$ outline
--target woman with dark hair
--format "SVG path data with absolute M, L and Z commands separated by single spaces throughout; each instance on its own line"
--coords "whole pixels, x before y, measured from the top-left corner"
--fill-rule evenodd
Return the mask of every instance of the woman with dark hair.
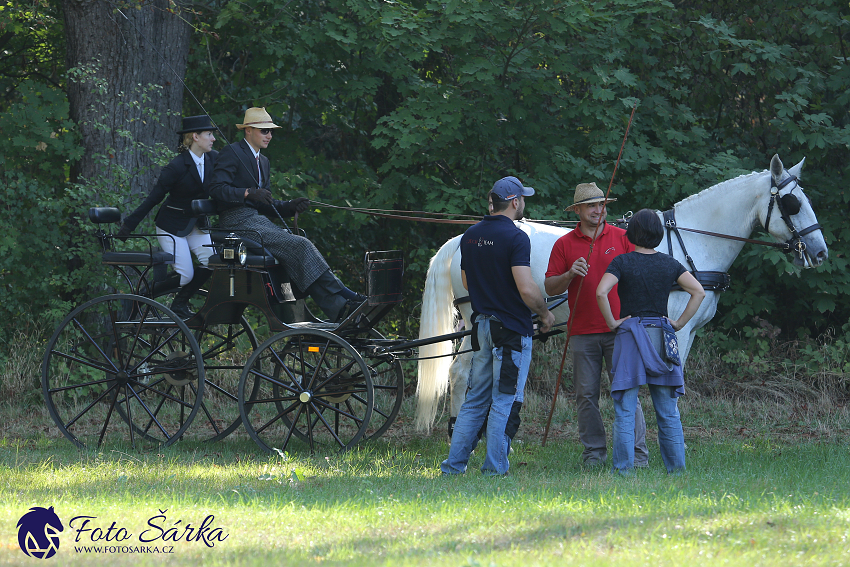
M 214 131 L 218 130 L 207 115 L 183 117 L 183 128 L 176 133 L 182 137 L 178 150 L 182 152 L 163 168 L 156 184 L 144 202 L 125 219 L 117 237 L 128 237 L 154 206 L 166 199 L 157 214 L 155 222 L 160 248 L 174 255 L 174 269 L 180 276 L 180 288 L 171 305 L 171 310 L 183 320 L 192 316 L 188 303 L 192 296 L 210 276 L 211 271 L 204 268 L 196 271 L 193 266 L 192 253 L 204 267 L 213 253 L 210 236 L 198 226 L 198 218 L 192 215 L 191 200 L 206 198 L 206 190 L 213 180 L 213 170 L 218 152 L 211 150 L 215 140 Z
M 684 437 L 676 399 L 684 393 L 683 373 L 679 363 L 675 332 L 683 328 L 697 311 L 706 293 L 699 282 L 675 259 L 654 249 L 663 239 L 663 227 L 656 212 L 644 208 L 630 219 L 626 235 L 636 251 L 618 256 L 611 262 L 596 291 L 598 305 L 609 328 L 617 333 L 614 347 L 611 391 L 615 409 L 613 449 L 613 471 L 629 475 L 634 467 L 634 420 L 639 388 L 645 384 L 649 388 L 657 418 L 659 446 L 663 462 L 669 473 L 685 470 Z M 669 318 L 667 311 L 668 296 L 674 282 L 691 296 L 682 314 L 676 319 Z M 607 294 L 617 285 L 621 308 L 619 320 L 613 317 Z

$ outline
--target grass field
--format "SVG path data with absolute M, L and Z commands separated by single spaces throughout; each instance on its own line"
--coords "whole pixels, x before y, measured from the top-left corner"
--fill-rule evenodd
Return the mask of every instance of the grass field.
M 53 507 L 64 525 L 59 551 L 45 564 L 68 565 L 443 565 L 517 566 L 546 565 L 850 565 L 850 460 L 847 443 L 850 419 L 844 407 L 816 411 L 789 404 L 684 398 L 681 405 L 686 432 L 688 472 L 684 476 L 668 477 L 654 449 L 650 467 L 631 478 L 614 477 L 606 469 L 582 470 L 571 403 L 559 401 L 549 444 L 541 448 L 540 437 L 549 402 L 531 394 L 508 478 L 484 478 L 478 473 L 482 452 L 473 456 L 469 474 L 454 478 L 440 477 L 438 465 L 448 452 L 442 424 L 428 437 L 409 430 L 411 407 L 407 402 L 402 418 L 385 438 L 345 454 L 311 455 L 291 445 L 287 455 L 265 455 L 240 434 L 216 444 L 181 444 L 165 449 L 135 450 L 115 444 L 82 453 L 58 436 L 40 409 L 5 406 L 1 416 L 8 425 L 0 442 L 0 564 L 29 565 L 39 562 L 20 552 L 16 523 L 31 506 Z M 206 518 L 207 544 L 196 536 Z M 603 407 L 610 423 L 610 404 Z

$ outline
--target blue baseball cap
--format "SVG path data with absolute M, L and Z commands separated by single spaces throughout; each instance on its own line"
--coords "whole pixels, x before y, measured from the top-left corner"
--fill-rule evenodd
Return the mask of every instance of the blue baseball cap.
M 503 201 L 509 201 L 522 196 L 530 196 L 534 194 L 534 188 L 523 186 L 519 179 L 513 176 L 508 176 L 500 179 L 495 183 L 490 193 L 498 197 Z

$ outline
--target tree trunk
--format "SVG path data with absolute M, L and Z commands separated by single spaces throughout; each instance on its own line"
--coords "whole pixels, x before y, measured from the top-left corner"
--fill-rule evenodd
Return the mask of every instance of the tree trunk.
M 94 74 L 83 79 L 69 79 L 67 84 L 71 118 L 79 125 L 85 150 L 84 156 L 71 170 L 71 180 L 97 185 L 102 204 L 119 203 L 127 199 L 131 193 L 148 192 L 158 176 L 160 168 L 155 165 L 152 150 L 160 143 L 171 149 L 176 147 L 182 104 L 183 86 L 180 81 L 185 75 L 191 29 L 178 5 L 165 0 L 153 0 L 142 3 L 135 0 L 118 5 L 123 15 L 110 3 L 98 0 L 63 0 L 68 69 L 94 65 Z M 161 90 L 151 90 L 151 86 L 161 86 Z

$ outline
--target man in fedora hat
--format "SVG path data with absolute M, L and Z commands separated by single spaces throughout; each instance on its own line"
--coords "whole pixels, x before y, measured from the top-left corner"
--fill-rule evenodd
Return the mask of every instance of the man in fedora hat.
M 218 152 L 212 150 L 217 129 L 208 115 L 183 117 L 182 129 L 176 132 L 181 137 L 178 150 L 182 152 L 162 169 L 156 184 L 142 204 L 125 219 L 117 234 L 119 238 L 126 238 L 154 207 L 165 199 L 163 206 L 159 208 L 155 221 L 158 242 L 163 250 L 174 255 L 174 270 L 179 276 L 180 287 L 170 307 L 175 314 L 186 320 L 193 315 L 189 308 L 189 301 L 211 275 L 211 271 L 205 268 L 212 251 L 210 235 L 199 226 L 199 219 L 192 213 L 191 200 L 204 198 L 212 182 L 214 166 Z M 198 270 L 193 267 L 192 253 L 202 265 Z
M 605 223 L 606 203 L 617 199 L 607 199 L 601 189 L 592 182 L 579 184 L 575 190 L 574 203 L 566 208 L 579 215 L 579 223 L 575 229 L 557 240 L 551 252 L 544 284 L 547 295 L 558 295 L 568 290 L 568 301 L 573 320 L 570 338 L 573 367 L 573 380 L 577 405 L 579 436 L 584 449 L 582 456 L 583 464 L 591 467 L 604 465 L 607 457 L 607 445 L 605 429 L 599 407 L 603 358 L 609 373 L 612 366 L 615 334 L 609 329 L 595 300 L 595 291 L 614 256 L 634 251 L 634 246 L 627 240 L 625 230 Z M 635 466 L 647 466 L 648 455 L 645 440 L 645 422 L 639 400 L 635 417 Z M 616 286 L 609 298 L 613 313 L 619 318 L 620 304 Z M 580 301 L 577 295 L 582 277 L 584 281 Z M 592 256 L 588 258 L 593 237 L 596 237 Z
M 463 284 L 468 291 L 474 314 L 473 329 L 473 344 L 479 346 L 473 357 L 466 398 L 461 407 L 454 428 L 449 456 L 441 465 L 442 472 L 447 475 L 464 473 L 472 450 L 476 447 L 486 420 L 487 448 L 481 471 L 486 475 L 505 475 L 509 467 L 508 456 L 510 444 L 520 425 L 519 412 L 522 404 L 524 388 L 530 364 L 532 341 L 532 311 L 540 315 L 540 332 L 547 332 L 555 321 L 533 279 L 530 266 L 530 238 L 513 223 L 523 217 L 526 196 L 534 195 L 533 187 L 524 187 L 516 177 L 506 177 L 497 181 L 488 195 L 490 202 L 490 215 L 466 231 L 461 240 L 461 272 Z
M 332 274 L 326 261 L 311 241 L 273 223 L 270 219 L 281 217 L 286 218 L 307 211 L 310 203 L 307 198 L 301 197 L 288 201 L 274 200 L 270 190 L 270 166 L 268 158 L 260 152 L 270 144 L 273 130 L 279 128 L 265 109 L 254 107 L 246 110 L 243 123 L 235 125 L 244 132 L 244 139 L 221 150 L 215 169 L 215 179 L 209 194 L 217 201 L 220 227 L 225 229 L 254 231 L 262 236 L 263 245 L 284 265 L 293 285 L 301 292 L 312 297 L 330 321 L 339 321 L 357 304 L 365 301 L 365 297 L 347 288 Z

